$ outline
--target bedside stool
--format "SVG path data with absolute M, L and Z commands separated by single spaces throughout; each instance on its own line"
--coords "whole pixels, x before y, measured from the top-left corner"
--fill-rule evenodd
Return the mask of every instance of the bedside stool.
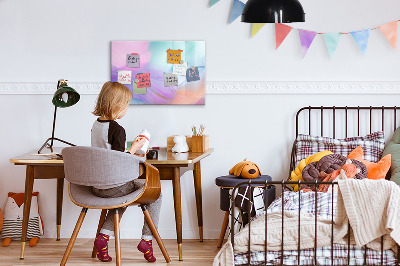
M 225 214 L 217 247 L 220 248 L 224 239 L 229 220 L 230 210 L 230 190 L 234 188 L 237 184 L 251 180 L 252 181 L 272 181 L 271 177 L 267 175 L 262 175 L 256 178 L 252 179 L 247 179 L 239 177 L 232 175 L 225 176 L 216 177 L 215 181 L 216 185 L 220 187 L 220 209 L 225 212 Z M 275 186 L 271 185 L 268 189 L 268 197 L 266 206 L 268 207 L 275 199 Z

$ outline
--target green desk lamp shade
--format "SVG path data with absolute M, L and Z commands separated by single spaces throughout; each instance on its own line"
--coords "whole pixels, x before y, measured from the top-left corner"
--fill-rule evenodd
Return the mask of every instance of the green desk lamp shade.
M 52 102 L 55 107 L 54 112 L 53 124 L 52 135 L 50 139 L 49 137 L 38 151 L 39 154 L 47 146 L 53 153 L 53 141 L 56 140 L 74 147 L 75 145 L 66 141 L 54 137 L 56 117 L 58 107 L 62 108 L 69 107 L 75 104 L 79 101 L 80 97 L 79 93 L 72 88 L 67 85 L 67 80 L 59 80 L 57 85 L 57 89 L 53 96 Z M 50 143 L 49 145 L 49 141 L 51 141 Z
M 52 102 L 54 106 L 63 108 L 72 106 L 78 102 L 80 98 L 80 96 L 74 89 L 70 87 L 65 83 L 66 84 L 61 84 L 58 89 L 54 94 L 53 97 Z

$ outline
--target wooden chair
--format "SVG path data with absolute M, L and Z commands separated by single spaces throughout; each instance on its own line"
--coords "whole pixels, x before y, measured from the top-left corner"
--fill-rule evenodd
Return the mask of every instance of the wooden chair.
M 72 147 L 64 148 L 62 152 L 64 163 L 65 179 L 69 180 L 69 196 L 73 203 L 81 207 L 83 207 L 63 257 L 60 265 L 65 265 L 71 252 L 73 246 L 88 209 L 102 209 L 96 236 L 97 237 L 102 226 L 105 220 L 106 214 L 108 209 L 116 209 L 114 220 L 116 265 L 121 265 L 120 233 L 118 208 L 131 205 L 139 205 L 144 213 L 145 219 L 149 226 L 158 244 L 167 263 L 171 261 L 166 249 L 145 204 L 151 203 L 158 199 L 161 192 L 161 187 L 159 173 L 156 168 L 137 157 L 126 153 L 101 148 L 87 147 L 77 147 Z M 144 181 L 144 187 L 126 196 L 115 198 L 103 198 L 95 196 L 91 190 L 91 186 L 111 185 L 115 185 L 119 183 L 127 182 L 135 175 L 145 177 Z M 92 257 L 96 257 L 96 251 L 93 247 Z M 141 161 L 138 170 L 138 160 Z

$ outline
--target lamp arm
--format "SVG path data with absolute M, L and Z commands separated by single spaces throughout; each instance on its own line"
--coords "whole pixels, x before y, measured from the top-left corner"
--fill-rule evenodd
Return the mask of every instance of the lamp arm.
M 56 105 L 54 111 L 53 123 L 52 132 L 51 141 L 50 148 L 54 147 L 53 146 L 53 142 L 55 130 L 56 117 L 57 107 Z M 57 87 L 56 86 L 56 91 L 58 90 L 61 82 L 61 80 L 58 80 Z
M 53 125 L 52 130 L 51 141 L 50 148 L 52 148 L 53 147 L 53 143 L 55 131 L 56 117 L 57 110 L 57 106 L 56 105 L 54 110 Z

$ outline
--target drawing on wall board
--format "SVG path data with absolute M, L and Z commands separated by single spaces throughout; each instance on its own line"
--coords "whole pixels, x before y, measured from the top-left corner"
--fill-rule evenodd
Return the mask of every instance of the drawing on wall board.
M 111 41 L 111 80 L 120 82 L 130 89 L 134 95 L 130 104 L 186 104 L 203 105 L 205 102 L 205 41 Z
M 174 86 L 178 86 L 178 76 L 172 73 L 164 73 L 164 86 L 167 87 Z
M 173 67 L 173 74 L 179 75 L 182 76 L 186 75 L 187 63 L 188 62 L 184 62 L 181 64 L 174 64 Z
M 127 54 L 126 61 L 127 59 L 126 65 L 127 67 L 132 68 L 139 68 L 140 66 L 140 55 L 136 53 L 131 53 L 133 54 Z
M 132 72 L 130 71 L 120 70 L 116 73 L 118 73 L 118 76 L 117 81 L 121 83 L 122 84 L 131 84 L 131 82 Z

